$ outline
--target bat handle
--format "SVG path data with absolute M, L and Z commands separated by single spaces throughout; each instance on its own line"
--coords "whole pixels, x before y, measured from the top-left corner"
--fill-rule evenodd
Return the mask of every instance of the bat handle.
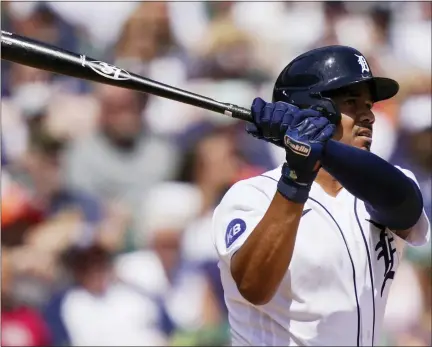
M 247 109 L 236 105 L 230 104 L 224 104 L 225 108 L 223 114 L 234 118 L 239 119 L 244 121 L 253 122 L 253 118 L 250 110 Z

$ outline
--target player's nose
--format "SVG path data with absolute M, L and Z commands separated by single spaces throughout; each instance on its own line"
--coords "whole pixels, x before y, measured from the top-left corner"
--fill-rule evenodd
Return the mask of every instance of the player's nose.
M 358 117 L 358 122 L 361 124 L 366 124 L 373 125 L 375 121 L 375 116 L 373 112 L 369 109 L 365 110 L 362 110 L 364 111 L 360 113 Z

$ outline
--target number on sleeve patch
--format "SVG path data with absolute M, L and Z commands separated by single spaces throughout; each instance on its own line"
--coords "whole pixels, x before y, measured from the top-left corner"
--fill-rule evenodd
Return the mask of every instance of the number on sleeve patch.
M 229 248 L 238 238 L 246 229 L 246 223 L 241 219 L 238 218 L 233 220 L 229 223 L 227 227 L 225 240 L 226 242 L 226 247 Z

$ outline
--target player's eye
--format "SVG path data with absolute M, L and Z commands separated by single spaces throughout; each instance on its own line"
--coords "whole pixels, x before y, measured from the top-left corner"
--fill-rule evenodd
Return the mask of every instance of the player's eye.
M 356 104 L 356 99 L 347 99 L 346 101 L 345 99 L 345 103 L 349 106 L 355 106 Z

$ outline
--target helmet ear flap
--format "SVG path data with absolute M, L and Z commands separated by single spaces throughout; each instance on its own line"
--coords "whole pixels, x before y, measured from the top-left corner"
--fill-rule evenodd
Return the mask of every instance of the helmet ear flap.
M 309 91 L 301 90 L 294 91 L 290 90 L 282 89 L 276 89 L 275 87 L 273 94 L 272 102 L 283 101 L 304 109 L 309 108 L 316 110 L 323 113 L 329 119 L 332 124 L 339 124 L 341 120 L 341 115 L 339 110 L 334 102 L 330 98 L 322 96 L 321 93 L 317 92 L 310 93 Z
M 331 98 L 325 97 L 324 97 L 320 95 L 319 97 L 320 101 L 319 103 L 312 106 L 312 108 L 317 110 L 318 111 L 325 113 L 327 118 L 329 118 L 330 122 L 333 124 L 337 125 L 340 123 L 341 119 L 341 115 L 339 110 L 337 106 L 333 101 Z

